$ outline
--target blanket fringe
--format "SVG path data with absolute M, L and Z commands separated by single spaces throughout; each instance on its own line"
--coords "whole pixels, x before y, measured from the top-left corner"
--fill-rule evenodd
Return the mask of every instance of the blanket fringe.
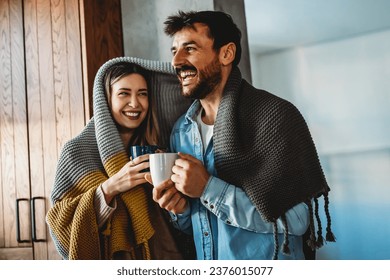
M 144 259 L 147 260 L 151 260 L 151 255 L 150 251 L 149 244 L 148 240 L 145 240 L 143 243 Z
M 272 258 L 272 260 L 278 260 L 279 243 L 278 240 L 278 228 L 276 219 L 273 223 L 273 227 L 274 241 L 274 254 Z
M 317 233 L 316 248 L 318 249 L 322 247 L 324 243 L 323 242 L 322 230 L 322 226 L 319 214 L 319 203 L 317 198 L 314 198 L 315 208 L 315 215 L 317 222 Z
M 310 238 L 306 241 L 308 246 L 314 251 L 316 248 L 316 240 L 314 223 L 313 212 L 313 208 L 311 202 L 312 201 L 308 201 L 307 203 L 309 210 L 310 222 L 309 226 L 310 230 Z
M 327 219 L 327 223 L 326 232 L 327 230 L 326 237 L 326 241 L 333 242 L 337 241 L 336 240 L 335 236 L 332 231 L 331 228 L 331 218 L 329 212 L 329 202 L 328 193 L 326 193 L 325 195 L 324 193 L 325 207 L 325 211 Z
M 291 252 L 289 246 L 288 228 L 288 224 L 287 221 L 286 216 L 284 213 L 281 217 L 282 222 L 284 227 L 284 240 L 282 248 L 282 251 L 284 255 L 291 255 Z
M 322 224 L 320 219 L 319 210 L 319 203 L 317 198 L 314 198 L 314 210 L 313 208 L 312 201 L 308 200 L 306 203 L 309 209 L 310 225 L 309 223 L 310 237 L 306 242 L 309 247 L 314 251 L 320 248 L 324 245 L 324 239 L 322 233 Z M 329 202 L 328 193 L 326 193 L 322 196 L 324 196 L 325 205 L 324 206 L 327 220 L 326 235 L 326 241 L 331 242 L 335 242 L 336 238 L 331 229 L 331 219 L 329 211 Z M 285 255 L 290 255 L 291 253 L 289 246 L 288 227 L 287 219 L 285 213 L 280 217 L 284 227 L 283 234 L 284 232 L 284 239 L 282 247 L 282 253 Z M 278 229 L 277 222 L 276 219 L 273 223 L 274 244 L 274 248 L 273 261 L 278 259 L 279 244 L 278 239 Z M 314 215 L 317 223 L 317 233 L 315 230 L 315 226 Z

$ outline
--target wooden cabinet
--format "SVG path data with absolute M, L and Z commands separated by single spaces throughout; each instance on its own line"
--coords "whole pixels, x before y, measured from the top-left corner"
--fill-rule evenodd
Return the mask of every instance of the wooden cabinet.
M 64 143 L 79 133 L 91 115 L 90 105 L 92 84 L 96 72 L 100 65 L 110 58 L 123 55 L 121 36 L 115 39 L 104 47 L 117 51 L 104 52 L 94 56 L 94 50 L 99 49 L 101 41 L 107 42 L 106 34 L 113 34 L 112 27 L 116 27 L 121 35 L 120 18 L 120 1 L 66 0 L 0 0 L 0 147 L 0 259 L 59 259 L 45 221 L 45 217 L 50 205 L 50 195 L 59 154 Z M 108 10 L 103 2 L 111 2 Z M 110 23 L 107 18 L 118 22 Z M 105 17 L 108 12 L 111 16 Z
M 18 1 L 0 1 L 0 83 L 0 136 L 1 140 L 0 153 L 1 162 L 0 167 L 0 212 L 0 259 L 32 259 L 33 255 L 31 237 L 29 205 L 30 193 L 30 172 L 29 168 L 30 162 L 28 142 L 28 125 L 25 72 L 25 62 L 23 28 L 22 3 Z M 19 220 L 16 214 L 17 207 L 19 211 Z M 18 219 L 20 227 L 16 228 Z M 23 241 L 29 240 L 25 242 L 18 242 L 18 239 Z

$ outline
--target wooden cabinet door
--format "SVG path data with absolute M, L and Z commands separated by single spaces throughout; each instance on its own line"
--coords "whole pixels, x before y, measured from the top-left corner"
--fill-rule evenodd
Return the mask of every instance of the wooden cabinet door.
M 30 182 L 32 210 L 32 218 L 36 220 L 32 225 L 32 237 L 36 237 L 34 241 L 34 259 L 58 259 L 59 255 L 56 251 L 48 230 L 45 220 L 46 214 L 50 207 L 50 193 L 52 189 L 59 154 L 65 142 L 80 133 L 85 124 L 85 120 L 82 65 L 79 7 L 79 0 L 59 0 L 55 1 L 45 0 L 24 0 L 25 51 L 26 61 L 26 88 L 27 98 L 29 155 L 30 163 Z
M 33 250 L 31 240 L 30 211 L 29 155 L 28 140 L 27 111 L 25 84 L 25 67 L 22 6 L 21 1 L 7 1 L 0 1 L 0 108 L 0 191 L 0 259 L 31 259 Z

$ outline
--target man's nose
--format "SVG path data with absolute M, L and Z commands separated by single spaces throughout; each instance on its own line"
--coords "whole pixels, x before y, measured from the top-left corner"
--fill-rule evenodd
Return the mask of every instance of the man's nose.
M 173 62 L 171 62 L 174 67 L 178 67 L 182 65 L 184 62 L 184 57 L 182 51 L 178 50 L 173 56 L 172 61 Z

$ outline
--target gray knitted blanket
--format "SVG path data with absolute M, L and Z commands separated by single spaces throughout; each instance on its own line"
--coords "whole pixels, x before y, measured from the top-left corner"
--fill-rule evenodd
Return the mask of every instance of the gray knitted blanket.
M 94 115 L 80 134 L 66 143 L 62 150 L 57 167 L 54 185 L 51 194 L 52 207 L 47 214 L 47 221 L 51 235 L 58 251 L 64 259 L 94 259 L 107 258 L 111 256 L 103 256 L 100 247 L 101 242 L 98 232 L 93 201 L 96 188 L 109 177 L 118 172 L 129 159 L 127 153 L 110 112 L 105 93 L 104 75 L 109 67 L 120 62 L 130 62 L 138 64 L 150 71 L 149 91 L 155 101 L 156 111 L 160 129 L 160 140 L 159 145 L 163 148 L 168 147 L 170 131 L 173 125 L 179 116 L 183 114 L 192 102 L 181 96 L 180 87 L 173 68 L 170 63 L 146 60 L 129 57 L 123 57 L 110 60 L 101 67 L 95 77 L 93 93 L 93 103 Z M 111 224 L 111 250 L 115 245 L 118 251 L 139 247 L 143 244 L 145 248 L 148 241 L 154 233 L 149 217 L 146 194 L 143 188 L 136 188 L 128 192 L 121 194 L 119 198 L 123 207 L 115 212 Z M 119 229 L 125 229 L 127 233 L 119 232 Z
M 313 141 L 305 121 L 296 107 L 289 102 L 265 91 L 256 89 L 241 78 L 241 73 L 237 67 L 231 74 L 225 88 L 215 124 L 213 137 L 215 153 L 215 160 L 218 176 L 229 183 L 242 187 L 256 207 L 265 221 L 274 222 L 280 217 L 284 218 L 284 213 L 298 203 L 305 202 L 309 205 L 311 216 L 311 238 L 308 243 L 313 249 L 322 246 L 321 225 L 319 220 L 317 198 L 323 194 L 325 201 L 325 210 L 328 218 L 327 235 L 327 240 L 334 241 L 334 237 L 330 228 L 330 218 L 328 210 L 328 196 L 329 188 L 322 170 Z M 318 239 L 315 238 L 313 220 L 313 212 L 311 208 L 311 198 L 316 202 L 316 214 L 318 225 Z

